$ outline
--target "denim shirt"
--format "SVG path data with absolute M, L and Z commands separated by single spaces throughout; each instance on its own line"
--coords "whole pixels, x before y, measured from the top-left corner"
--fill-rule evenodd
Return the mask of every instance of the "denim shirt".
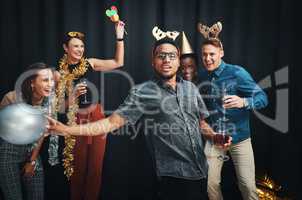
M 208 117 L 208 112 L 197 88 L 192 83 L 179 78 L 177 80 L 176 90 L 166 84 L 158 78 L 157 78 L 135 86 L 131 89 L 130 93 L 124 102 L 115 113 L 126 119 L 127 123 L 134 125 L 138 120 L 146 136 L 147 145 L 152 155 L 158 177 L 165 176 L 169 176 L 193 180 L 198 180 L 207 176 L 207 164 L 203 149 L 204 149 L 201 132 L 199 125 L 199 120 Z
M 227 120 L 226 125 L 227 132 L 233 137 L 232 143 L 235 144 L 250 137 L 249 116 L 249 110 L 254 109 L 260 109 L 265 107 L 268 103 L 267 97 L 265 93 L 255 82 L 247 71 L 240 66 L 228 64 L 222 61 L 218 68 L 210 73 L 204 71 L 201 75 L 202 87 L 200 87 L 200 91 L 210 113 L 210 117 L 207 120 L 215 131 L 217 131 L 218 123 L 219 119 L 221 119 L 224 112 Z M 245 108 L 235 108 L 225 109 L 225 113 L 222 105 L 223 88 L 226 95 L 236 95 L 247 100 L 248 104 Z

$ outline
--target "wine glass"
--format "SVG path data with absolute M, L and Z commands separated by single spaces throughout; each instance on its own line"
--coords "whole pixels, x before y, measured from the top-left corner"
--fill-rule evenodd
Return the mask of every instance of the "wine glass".
M 222 118 L 221 116 L 218 120 L 218 135 L 217 133 L 214 137 L 214 140 L 216 144 L 223 145 L 227 143 L 230 137 L 231 136 L 227 135 L 227 124 L 228 120 L 226 117 L 226 110 L 223 105 L 224 103 L 223 99 L 224 99 L 225 96 L 227 96 L 227 90 L 224 86 L 222 89 L 221 99 L 222 105 Z M 227 161 L 230 159 L 228 155 L 227 155 L 225 151 L 223 151 L 221 155 L 218 156 L 218 160 L 219 159 L 223 161 Z
M 88 100 L 87 95 L 87 91 L 86 93 L 81 95 L 80 98 L 80 104 L 86 106 L 84 105 L 89 105 L 92 103 Z M 87 85 L 85 86 L 87 87 L 88 80 L 85 78 L 81 78 L 79 81 L 80 85 L 81 84 Z

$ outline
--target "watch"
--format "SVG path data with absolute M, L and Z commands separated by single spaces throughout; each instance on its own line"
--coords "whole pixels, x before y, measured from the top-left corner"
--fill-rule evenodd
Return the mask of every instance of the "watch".
M 247 98 L 243 98 L 243 106 L 244 108 L 248 107 L 249 104 Z

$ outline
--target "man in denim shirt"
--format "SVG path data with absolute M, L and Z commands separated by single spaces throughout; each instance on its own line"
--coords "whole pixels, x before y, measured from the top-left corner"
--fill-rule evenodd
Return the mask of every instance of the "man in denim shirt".
M 258 199 L 256 191 L 254 158 L 253 153 L 250 136 L 249 117 L 249 111 L 252 109 L 260 109 L 264 107 L 268 104 L 267 97 L 263 90 L 258 86 L 247 71 L 243 68 L 239 66 L 225 63 L 222 59 L 224 54 L 222 44 L 218 38 L 207 38 L 201 46 L 202 50 L 201 56 L 205 70 L 201 77 L 202 83 L 201 92 L 211 116 L 207 120 L 215 132 L 219 132 L 221 120 L 224 115 L 227 120 L 224 124 L 226 130 L 232 137 L 232 145 L 227 149 L 231 156 L 234 164 L 237 176 L 239 188 L 245 200 Z M 211 137 L 209 139 L 206 144 L 206 148 L 205 152 L 207 157 L 209 166 L 208 177 L 208 195 L 210 200 L 219 200 L 223 199 L 220 187 L 221 175 L 221 171 L 223 164 L 223 160 L 220 155 L 226 153 L 226 149 L 221 148 L 211 144 Z
M 153 51 L 153 58 L 152 63 L 156 76 L 151 80 L 139 85 L 134 86 L 124 102 L 112 115 L 105 119 L 96 122 L 78 126 L 68 127 L 54 120 L 50 119 L 50 130 L 54 130 L 65 135 L 96 135 L 108 133 L 121 127 L 127 124 L 134 125 L 138 122 L 142 124 L 143 129 L 147 139 L 147 144 L 152 155 L 159 183 L 159 190 L 160 198 L 164 200 L 192 200 L 200 200 L 202 195 L 201 192 L 201 180 L 207 176 L 207 165 L 202 138 L 201 131 L 200 122 L 205 123 L 204 119 L 208 116 L 208 112 L 198 90 L 194 84 L 177 77 L 176 74 L 180 64 L 180 53 L 178 48 L 174 41 L 163 39 L 156 42 Z

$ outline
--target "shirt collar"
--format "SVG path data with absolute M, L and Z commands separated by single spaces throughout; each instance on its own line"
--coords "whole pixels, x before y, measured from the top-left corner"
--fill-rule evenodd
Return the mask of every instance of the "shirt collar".
M 162 78 L 157 75 L 154 75 L 154 76 L 152 80 L 160 86 L 164 88 L 171 88 L 171 86 L 166 84 Z M 184 81 L 183 78 L 178 75 L 176 77 L 177 86 L 180 82 L 181 83 Z
M 219 77 L 222 72 L 224 69 L 226 64 L 225 63 L 222 59 L 221 62 L 217 69 L 216 69 L 212 72 L 208 74 L 213 75 L 214 75 L 218 77 Z

